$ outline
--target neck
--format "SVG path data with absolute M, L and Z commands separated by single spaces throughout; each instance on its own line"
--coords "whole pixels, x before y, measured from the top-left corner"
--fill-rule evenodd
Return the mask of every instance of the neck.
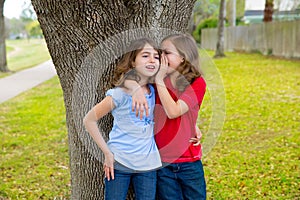
M 148 86 L 146 85 L 148 84 L 143 84 L 145 85 L 140 85 L 142 89 L 145 94 L 149 94 L 150 92 L 150 90 Z
M 149 93 L 149 89 L 147 85 L 148 83 L 148 78 L 144 78 L 142 77 L 140 81 L 138 83 L 143 90 L 145 94 L 146 92 L 148 94 Z
M 147 85 L 148 81 L 148 79 L 146 80 L 142 79 L 138 82 L 141 87 L 143 87 Z

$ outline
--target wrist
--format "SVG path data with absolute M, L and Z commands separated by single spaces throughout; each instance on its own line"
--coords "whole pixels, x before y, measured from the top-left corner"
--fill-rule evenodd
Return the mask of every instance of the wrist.
M 164 86 L 165 85 L 164 82 L 165 81 L 161 78 L 156 78 L 155 81 L 156 85 L 161 86 L 159 85 Z
M 114 154 L 109 150 L 105 150 L 107 151 L 103 151 L 104 156 L 110 156 Z
M 131 95 L 135 94 L 138 90 L 142 88 L 139 84 L 138 86 L 134 88 L 131 92 Z

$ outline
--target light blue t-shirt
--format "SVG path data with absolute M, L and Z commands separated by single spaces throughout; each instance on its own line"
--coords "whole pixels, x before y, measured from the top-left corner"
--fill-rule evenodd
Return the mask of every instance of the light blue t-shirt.
M 112 130 L 110 131 L 109 136 L 108 146 L 113 153 L 116 161 L 129 168 L 134 170 L 143 171 L 155 169 L 161 166 L 161 161 L 158 149 L 154 139 L 154 127 L 153 114 L 155 103 L 155 94 L 153 86 L 149 84 L 150 94 L 145 96 L 147 100 L 149 108 L 149 115 L 147 118 L 144 113 L 143 120 L 136 116 L 134 111 L 132 111 L 132 97 L 123 90 L 122 88 L 118 87 L 111 89 L 106 92 L 106 96 L 112 96 L 115 107 L 112 112 L 114 119 Z

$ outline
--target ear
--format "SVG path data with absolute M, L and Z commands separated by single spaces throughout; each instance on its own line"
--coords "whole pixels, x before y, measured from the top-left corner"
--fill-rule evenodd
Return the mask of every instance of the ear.
M 135 68 L 135 61 L 131 61 L 133 62 L 131 63 L 133 68 Z

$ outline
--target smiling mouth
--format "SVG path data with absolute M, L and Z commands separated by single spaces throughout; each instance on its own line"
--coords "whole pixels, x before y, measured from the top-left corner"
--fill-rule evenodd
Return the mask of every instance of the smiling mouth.
M 155 69 L 155 66 L 153 65 L 147 65 L 146 68 L 149 69 Z

